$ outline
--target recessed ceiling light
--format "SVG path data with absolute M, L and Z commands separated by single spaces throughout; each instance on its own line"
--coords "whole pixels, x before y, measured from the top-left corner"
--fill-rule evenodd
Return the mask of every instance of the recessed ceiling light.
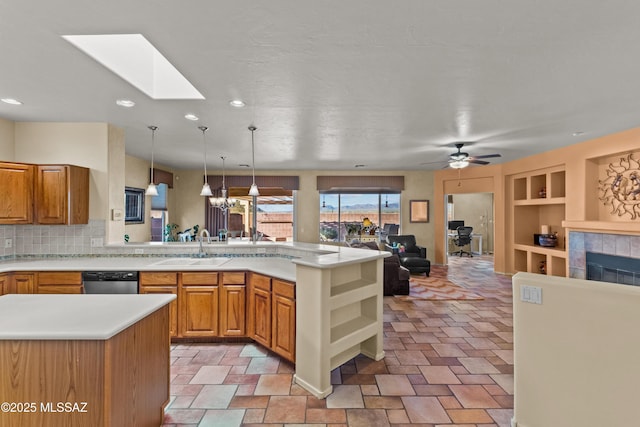
M 127 99 L 118 99 L 116 102 L 117 105 L 128 108 L 135 106 L 135 102 L 131 100 Z
M 239 167 L 247 167 L 247 168 L 251 166 L 248 164 L 238 164 Z
M 572 135 L 573 136 L 580 136 L 584 134 L 586 132 L 580 131 L 575 131 L 577 132 L 573 132 Z
M 233 107 L 238 108 L 241 108 L 245 106 L 246 104 L 241 100 L 237 99 L 236 100 L 232 100 L 228 103 Z
M 184 116 L 187 120 L 195 121 L 199 120 L 198 116 L 194 115 L 196 114 L 189 113 Z
M 1 98 L 0 100 L 5 103 L 13 105 L 21 105 L 24 104 L 20 101 L 16 99 L 10 98 Z
M 357 168 L 361 168 L 367 166 L 364 164 L 357 164 L 353 167 Z

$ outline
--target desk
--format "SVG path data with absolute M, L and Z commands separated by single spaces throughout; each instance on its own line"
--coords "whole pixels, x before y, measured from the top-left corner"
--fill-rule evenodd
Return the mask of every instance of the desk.
M 478 255 L 482 255 L 483 241 L 483 235 L 478 233 L 472 233 L 471 238 L 470 251 L 474 254 Z M 449 249 L 448 254 L 460 249 L 454 244 L 454 240 L 457 236 L 457 233 L 448 233 L 448 247 Z M 474 241 L 477 242 L 477 251 L 474 251 Z

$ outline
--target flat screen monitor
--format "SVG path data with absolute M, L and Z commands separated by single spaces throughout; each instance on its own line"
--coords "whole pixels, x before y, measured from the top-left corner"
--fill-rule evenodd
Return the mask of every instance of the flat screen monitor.
M 448 230 L 452 230 L 453 231 L 457 230 L 458 227 L 465 226 L 464 220 L 450 220 L 452 221 L 448 221 Z

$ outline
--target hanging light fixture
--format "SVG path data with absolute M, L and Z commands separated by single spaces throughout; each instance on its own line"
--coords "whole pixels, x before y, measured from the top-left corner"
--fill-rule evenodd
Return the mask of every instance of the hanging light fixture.
M 213 195 L 209 184 L 208 183 L 208 179 L 206 165 L 207 165 L 206 152 L 206 139 L 205 132 L 209 129 L 205 126 L 200 126 L 198 127 L 202 132 L 203 136 L 204 156 L 204 183 L 200 195 L 202 196 L 209 197 Z
M 154 182 L 154 149 L 155 131 L 157 130 L 157 126 L 151 125 L 147 127 L 152 131 L 151 157 L 151 165 L 150 182 L 145 192 L 145 195 L 152 196 L 158 196 L 158 191 L 157 187 Z
M 259 190 L 255 182 L 255 159 L 254 136 L 254 131 L 258 129 L 252 125 L 247 128 L 251 131 L 252 151 L 252 174 L 253 180 L 248 195 L 255 197 L 260 195 Z
M 225 157 L 221 156 L 223 164 L 223 171 L 222 182 L 221 197 L 210 197 L 209 200 L 212 206 L 220 209 L 224 212 L 231 208 L 235 206 L 237 201 L 234 199 L 227 197 L 227 191 L 225 183 Z

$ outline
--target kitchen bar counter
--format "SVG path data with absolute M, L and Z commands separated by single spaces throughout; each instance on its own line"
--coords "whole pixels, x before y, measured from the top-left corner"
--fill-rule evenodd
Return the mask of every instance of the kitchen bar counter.
M 176 299 L 174 295 L 42 295 L 11 294 L 0 297 L 0 340 L 105 340 L 111 338 L 140 320 Z
M 4 402 L 0 418 L 0 427 L 45 426 L 51 427 L 84 426 L 107 427 L 161 425 L 164 417 L 164 407 L 169 401 L 170 358 L 169 325 L 169 303 L 176 297 L 171 295 L 6 295 L 0 298 L 0 371 L 6 380 L 0 382 L 0 402 Z

